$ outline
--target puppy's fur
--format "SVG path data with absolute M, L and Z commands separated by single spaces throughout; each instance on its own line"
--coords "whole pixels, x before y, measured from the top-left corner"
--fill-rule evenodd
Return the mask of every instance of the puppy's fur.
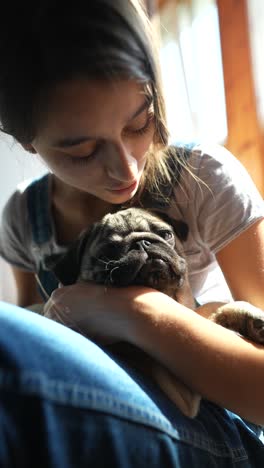
M 182 243 L 186 240 L 188 233 L 188 227 L 184 222 L 170 219 L 164 214 L 156 213 L 138 208 L 128 208 L 106 216 L 81 235 L 64 256 L 54 256 L 46 259 L 46 267 L 52 270 L 64 286 L 77 282 L 92 281 L 106 285 L 118 286 L 141 285 L 148 286 L 161 291 L 193 310 L 195 306 L 188 280 L 187 264 L 184 257 Z M 200 396 L 183 384 L 165 368 L 133 346 L 122 344 L 111 348 L 116 352 L 124 356 L 137 367 L 146 372 L 159 383 L 161 387 L 176 404 L 186 416 L 193 417 L 199 412 Z M 246 303 L 235 302 L 218 308 L 210 318 L 221 325 L 240 333 L 252 340 L 264 344 L 264 321 L 260 310 Z

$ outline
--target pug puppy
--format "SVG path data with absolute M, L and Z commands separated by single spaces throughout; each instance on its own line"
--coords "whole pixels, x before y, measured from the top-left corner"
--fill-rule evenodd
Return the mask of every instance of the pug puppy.
M 79 239 L 73 243 L 66 254 L 62 256 L 55 255 L 44 259 L 46 268 L 52 270 L 62 284 L 67 285 L 79 282 L 91 281 L 108 286 L 123 287 L 131 285 L 142 285 L 156 289 L 166 294 L 187 307 L 195 310 L 196 306 L 189 283 L 187 263 L 183 252 L 183 243 L 188 237 L 188 226 L 182 221 L 170 219 L 166 214 L 133 207 L 121 210 L 112 214 L 108 214 L 81 235 Z M 109 347 L 110 351 L 123 358 L 137 368 L 146 373 L 159 384 L 162 389 L 181 410 L 187 417 L 195 417 L 199 410 L 201 397 L 181 382 L 164 367 L 135 347 L 125 343 L 119 343 Z M 235 302 L 218 308 L 210 318 L 219 324 L 242 334 L 259 343 L 264 343 L 264 314 L 260 310 L 246 303 Z
M 108 214 L 81 235 L 72 245 L 64 256 L 54 255 L 45 259 L 45 267 L 52 270 L 63 285 L 68 285 L 77 282 L 91 281 L 108 286 L 122 287 L 132 285 L 144 285 L 161 291 L 187 306 L 194 307 L 194 302 L 188 282 L 187 265 L 183 252 L 182 241 L 186 240 L 188 233 L 188 227 L 184 222 L 176 220 L 170 220 L 166 214 L 156 213 L 137 208 L 129 208 L 112 214 Z

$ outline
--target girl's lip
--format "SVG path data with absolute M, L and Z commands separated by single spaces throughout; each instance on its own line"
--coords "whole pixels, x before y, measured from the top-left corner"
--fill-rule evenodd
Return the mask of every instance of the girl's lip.
M 120 193 L 128 190 L 132 190 L 136 187 L 137 183 L 137 181 L 134 181 L 133 183 L 128 186 L 121 188 L 114 189 L 110 189 L 111 193 L 112 192 Z

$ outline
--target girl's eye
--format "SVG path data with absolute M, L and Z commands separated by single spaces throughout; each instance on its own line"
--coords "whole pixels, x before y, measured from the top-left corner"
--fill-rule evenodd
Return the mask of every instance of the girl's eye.
M 125 129 L 124 131 L 126 134 L 139 135 L 143 135 L 148 132 L 150 128 L 153 121 L 154 115 L 153 111 L 149 110 L 144 125 L 134 126 Z M 84 165 L 89 163 L 97 154 L 99 152 L 100 144 L 96 145 L 94 149 L 87 155 L 83 156 L 79 156 L 67 155 L 67 160 L 71 162 L 69 163 L 75 164 Z
M 142 125 L 138 127 L 130 127 L 126 129 L 125 128 L 125 133 L 140 135 L 147 133 L 150 128 L 151 124 L 153 120 L 154 115 L 153 113 L 149 113 L 145 122 L 143 126 Z
M 67 159 L 73 164 L 82 164 L 84 165 L 88 163 L 93 160 L 93 157 L 98 153 L 99 147 L 97 146 L 90 154 L 83 156 L 75 156 L 67 155 Z

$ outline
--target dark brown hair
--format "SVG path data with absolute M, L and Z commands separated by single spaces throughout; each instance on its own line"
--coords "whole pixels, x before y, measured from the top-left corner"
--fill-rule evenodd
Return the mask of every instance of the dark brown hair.
M 123 78 L 137 80 L 144 84 L 146 93 L 153 98 L 155 125 L 155 134 L 153 143 L 150 149 L 138 196 L 147 185 L 150 190 L 158 190 L 160 180 L 171 180 L 167 164 L 167 152 L 168 132 L 166 124 L 164 100 L 161 85 L 155 40 L 150 22 L 140 0 L 95 0 L 91 1 L 77 0 L 73 2 L 61 2 L 47 0 L 30 8 L 23 3 L 20 12 L 16 10 L 16 16 L 8 23 L 2 19 L 0 27 L 0 119 L 2 131 L 13 136 L 20 143 L 30 143 L 36 134 L 39 120 L 45 104 L 45 96 L 57 83 L 80 77 L 87 77 L 87 79 L 113 80 Z

